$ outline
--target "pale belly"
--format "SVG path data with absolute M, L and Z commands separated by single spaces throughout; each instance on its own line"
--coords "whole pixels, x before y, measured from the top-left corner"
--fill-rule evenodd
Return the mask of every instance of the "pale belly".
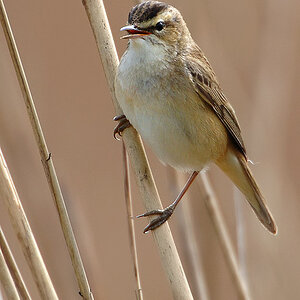
M 140 134 L 143 139 L 151 148 L 162 162 L 175 168 L 188 171 L 193 170 L 200 170 L 206 166 L 209 162 L 209 158 L 205 153 L 202 153 L 193 137 L 184 127 L 182 123 L 171 114 L 166 112 L 161 114 L 154 114 L 144 109 L 135 109 L 135 115 L 131 115 L 130 112 L 127 112 L 132 124 Z
M 162 162 L 171 166 L 177 169 L 188 171 L 201 170 L 206 167 L 209 163 L 216 161 L 219 157 L 225 153 L 227 146 L 227 134 L 225 129 L 215 114 L 209 109 L 200 105 L 192 99 L 178 99 L 173 95 L 163 94 L 158 92 L 150 96 L 143 92 L 139 93 L 132 89 L 125 92 L 117 88 L 116 93 L 124 113 L 129 121 L 155 153 Z

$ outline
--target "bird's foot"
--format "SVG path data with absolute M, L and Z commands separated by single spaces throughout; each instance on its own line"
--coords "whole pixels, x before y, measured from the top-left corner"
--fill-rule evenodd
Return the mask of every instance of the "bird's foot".
M 125 115 L 118 115 L 120 116 L 116 116 L 112 119 L 115 121 L 117 121 L 119 122 L 117 126 L 114 128 L 113 135 L 116 140 L 119 140 L 118 136 L 122 136 L 122 132 L 127 128 L 131 126 L 130 122 L 127 119 Z
M 162 210 L 153 210 L 137 216 L 137 218 L 155 215 L 158 215 L 158 217 L 154 219 L 145 227 L 143 232 L 146 233 L 151 230 L 153 230 L 157 228 L 167 221 L 171 216 L 172 215 L 175 208 L 175 207 L 171 205 L 166 208 Z

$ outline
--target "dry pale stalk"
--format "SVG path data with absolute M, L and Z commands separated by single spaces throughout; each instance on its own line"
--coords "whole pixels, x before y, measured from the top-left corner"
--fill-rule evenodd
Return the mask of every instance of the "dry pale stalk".
M 23 280 L 13 256 L 10 249 L 3 232 L 1 226 L 0 228 L 0 248 L 5 259 L 7 265 L 9 269 L 19 294 L 22 300 L 30 300 L 31 298 Z
M 32 95 L 29 86 L 12 32 L 4 5 L 3 0 L 0 0 L 0 18 L 11 56 L 23 95 L 28 114 L 39 150 L 44 169 L 52 195 L 56 205 L 62 229 L 69 252 L 81 294 L 84 299 L 92 300 L 93 296 L 91 292 L 79 251 L 65 204 L 64 200 L 58 180 L 51 155 L 48 150 L 47 146 L 35 107 Z
M 215 228 L 220 245 L 227 264 L 229 269 L 238 294 L 240 299 L 247 300 L 251 299 L 249 292 L 245 283 L 241 275 L 232 243 L 229 236 L 224 220 L 213 190 L 207 176 L 204 172 L 200 172 L 200 176 L 202 180 L 201 185 L 201 190 L 203 194 L 203 197 L 211 219 Z
M 128 223 L 129 234 L 130 248 L 133 260 L 134 272 L 135 277 L 136 281 L 136 294 L 137 300 L 143 300 L 143 296 L 140 278 L 139 268 L 138 261 L 137 250 L 135 234 L 135 230 L 134 221 L 131 192 L 130 178 L 130 174 L 128 160 L 128 155 L 127 155 L 124 143 L 122 143 L 122 147 L 124 170 L 124 191 L 127 211 L 127 215 Z
M 103 2 L 99 0 L 83 0 L 84 5 L 95 37 L 104 70 L 112 96 L 115 109 L 117 115 L 123 114 L 115 98 L 113 85 L 118 63 L 118 58 Z M 131 163 L 132 167 L 140 192 L 143 203 L 147 210 L 157 209 L 162 207 L 149 165 L 139 135 L 132 127 L 125 130 L 123 134 L 123 138 Z M 167 222 L 159 228 L 152 232 L 157 245 L 161 259 L 162 264 L 170 283 L 174 299 L 182 300 L 193 299 L 173 238 Z
M 2 252 L 0 247 L 0 281 L 3 287 L 3 289 L 6 295 L 9 300 L 20 300 L 17 290 L 12 277 L 9 270 Z
M 8 209 L 11 221 L 17 236 L 21 244 L 23 252 L 32 273 L 42 299 L 54 300 L 58 298 L 50 278 L 31 229 L 21 203 L 12 179 L 1 150 L 0 148 L 0 196 L 6 205 Z
M 195 288 L 194 294 L 196 299 L 207 300 L 209 299 L 209 295 L 207 286 L 205 278 L 205 275 L 201 258 L 201 254 L 197 242 L 193 217 L 191 211 L 191 199 L 187 193 L 184 200 L 181 204 L 180 210 L 177 212 L 182 214 L 182 218 L 179 219 L 180 231 L 181 246 L 184 250 L 188 259 L 190 270 L 194 280 Z M 181 189 L 187 181 L 186 174 L 177 172 L 173 169 L 169 168 L 169 177 L 172 181 L 172 190 L 175 190 L 176 194 L 178 189 L 174 188 L 174 182 Z

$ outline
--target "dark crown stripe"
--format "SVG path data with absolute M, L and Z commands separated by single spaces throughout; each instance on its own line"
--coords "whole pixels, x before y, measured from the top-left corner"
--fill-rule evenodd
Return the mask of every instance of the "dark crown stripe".
M 146 1 L 133 7 L 128 17 L 128 22 L 129 24 L 140 23 L 147 21 L 157 16 L 159 12 L 160 12 L 167 8 L 169 6 L 165 3 L 153 1 Z

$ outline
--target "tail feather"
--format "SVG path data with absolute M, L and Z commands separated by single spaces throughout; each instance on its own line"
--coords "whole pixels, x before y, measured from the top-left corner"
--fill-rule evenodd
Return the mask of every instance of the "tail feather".
M 273 234 L 277 234 L 277 227 L 273 218 L 268 208 L 257 184 L 249 168 L 246 160 L 243 155 L 238 152 L 237 150 L 229 148 L 226 154 L 223 159 L 217 162 L 217 165 L 225 172 L 244 195 L 258 218 L 263 225 Z

